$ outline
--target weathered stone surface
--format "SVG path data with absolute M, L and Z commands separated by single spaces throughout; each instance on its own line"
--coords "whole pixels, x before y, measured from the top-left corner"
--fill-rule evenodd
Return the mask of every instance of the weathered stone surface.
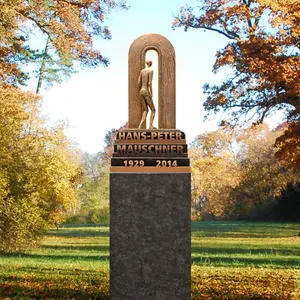
M 145 55 L 148 50 L 155 50 L 158 55 L 158 65 L 159 70 L 158 79 L 158 127 L 165 129 L 176 129 L 176 91 L 175 87 L 176 77 L 175 56 L 175 52 L 173 47 L 169 40 L 158 34 L 145 34 L 134 41 L 131 46 L 129 52 L 128 72 L 129 88 L 129 128 L 138 128 L 142 115 L 142 110 L 139 93 L 140 88 L 138 83 L 138 79 L 140 72 L 144 67 L 145 63 Z
M 190 267 L 191 243 L 190 220 L 190 173 L 169 173 L 165 174 L 149 173 L 130 174 L 118 173 L 111 173 L 110 178 L 110 211 L 111 215 L 110 234 L 110 299 L 115 300 L 161 300 L 190 300 Z

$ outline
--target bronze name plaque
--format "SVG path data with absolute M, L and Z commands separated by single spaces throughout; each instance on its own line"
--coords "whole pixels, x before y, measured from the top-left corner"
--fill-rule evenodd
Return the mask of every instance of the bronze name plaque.
M 185 173 L 190 172 L 190 163 L 188 158 L 186 141 L 185 140 L 185 134 L 178 130 L 164 130 L 160 129 L 154 130 L 138 129 L 127 129 L 117 133 L 116 140 L 114 147 L 114 151 L 111 162 L 111 172 L 181 172 Z
M 173 153 L 187 153 L 187 145 L 180 145 L 150 144 L 145 144 L 147 145 L 141 144 L 122 144 L 120 145 L 115 145 L 114 147 L 114 151 L 120 153 L 166 153 L 164 154 Z
M 124 140 L 164 140 L 162 141 L 169 140 L 184 140 L 185 136 L 183 132 L 179 131 L 175 131 L 167 130 L 166 131 L 162 130 L 152 131 L 147 131 L 136 130 L 132 131 L 122 131 L 117 133 L 117 141 L 119 140 L 123 141 Z

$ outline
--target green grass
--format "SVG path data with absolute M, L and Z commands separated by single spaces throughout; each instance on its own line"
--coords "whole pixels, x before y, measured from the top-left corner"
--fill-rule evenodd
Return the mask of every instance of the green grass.
M 299 281 L 300 277 L 300 224 L 280 223 L 215 222 L 192 223 L 192 299 L 300 299 Z M 109 229 L 106 225 L 99 227 L 70 227 L 48 232 L 43 240 L 40 248 L 24 253 L 0 255 L 0 299 L 29 299 L 33 298 L 46 299 L 52 298 L 69 299 L 108 299 L 109 289 Z
M 300 224 L 274 223 L 230 222 L 204 222 L 200 223 L 194 223 L 192 229 L 192 260 L 195 265 L 205 265 L 221 267 L 258 267 L 282 269 L 292 269 L 299 268 L 300 260 L 300 236 L 298 235 L 300 231 Z

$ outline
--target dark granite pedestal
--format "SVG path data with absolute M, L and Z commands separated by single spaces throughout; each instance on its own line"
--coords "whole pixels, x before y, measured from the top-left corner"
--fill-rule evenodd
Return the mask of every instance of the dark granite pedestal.
M 128 129 L 118 132 L 111 161 L 110 180 L 110 300 L 190 300 L 191 243 L 190 220 L 191 176 L 186 142 L 184 133 L 176 129 L 158 129 L 154 130 L 136 129 Z
M 110 300 L 159 300 L 190 300 L 191 233 L 190 228 L 190 173 L 110 173 L 110 212 L 111 216 L 110 233 Z

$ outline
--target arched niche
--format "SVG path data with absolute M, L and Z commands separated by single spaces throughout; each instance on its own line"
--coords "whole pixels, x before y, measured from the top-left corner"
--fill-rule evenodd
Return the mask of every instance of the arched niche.
M 137 128 L 142 117 L 142 113 L 140 101 L 138 79 L 140 71 L 145 67 L 145 58 L 147 50 L 155 50 L 158 55 L 158 118 L 158 127 L 161 129 L 176 129 L 176 91 L 175 87 L 176 77 L 176 72 L 175 51 L 168 39 L 158 34 L 146 34 L 136 39 L 132 44 L 129 50 L 128 72 L 129 84 L 129 93 L 128 97 L 129 101 L 129 128 Z

